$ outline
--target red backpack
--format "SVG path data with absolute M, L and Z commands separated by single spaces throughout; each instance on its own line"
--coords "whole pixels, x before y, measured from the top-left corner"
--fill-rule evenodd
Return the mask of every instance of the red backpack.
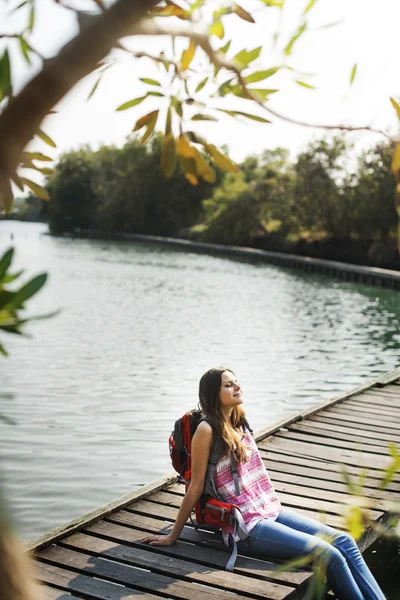
M 215 437 L 211 451 L 205 481 L 204 491 L 194 508 L 195 520 L 190 517 L 193 524 L 196 529 L 204 527 L 218 532 L 224 524 L 232 524 L 234 528 L 234 535 L 230 535 L 230 543 L 234 549 L 225 569 L 232 572 L 237 556 L 237 547 L 235 539 L 237 533 L 241 540 L 246 539 L 249 534 L 239 507 L 233 504 L 224 502 L 217 492 L 215 485 L 215 477 L 217 462 L 224 452 L 220 438 Z M 185 491 L 189 488 L 191 477 L 191 444 L 192 438 L 200 422 L 208 419 L 198 410 L 193 410 L 186 413 L 175 422 L 175 426 L 169 438 L 169 448 L 172 465 L 178 473 L 177 481 L 185 483 Z M 239 481 L 237 475 L 237 464 L 232 451 L 230 456 L 233 479 L 234 479 L 236 495 L 240 495 Z M 245 424 L 251 433 L 253 434 L 246 420 Z

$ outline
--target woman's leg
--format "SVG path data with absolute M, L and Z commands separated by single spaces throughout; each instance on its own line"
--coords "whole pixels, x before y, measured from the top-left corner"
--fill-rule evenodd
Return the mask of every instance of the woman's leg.
M 328 570 L 337 585 L 333 586 L 340 600 L 366 600 L 355 580 L 344 557 L 339 550 L 326 541 L 314 535 L 300 531 L 276 520 L 262 519 L 252 530 L 249 538 L 242 542 L 238 542 L 238 549 L 252 555 L 261 557 L 292 558 L 310 555 L 320 555 L 322 560 L 326 562 Z
M 277 521 L 298 531 L 313 535 L 320 533 L 327 535 L 331 537 L 331 544 L 340 551 L 345 558 L 353 576 L 366 600 L 385 600 L 385 597 L 368 567 L 365 562 L 361 553 L 355 541 L 349 534 L 337 530 L 313 519 L 304 516 L 296 511 L 283 507 L 278 516 Z M 336 592 L 336 581 L 333 581 L 330 573 L 328 573 L 328 577 L 331 584 Z

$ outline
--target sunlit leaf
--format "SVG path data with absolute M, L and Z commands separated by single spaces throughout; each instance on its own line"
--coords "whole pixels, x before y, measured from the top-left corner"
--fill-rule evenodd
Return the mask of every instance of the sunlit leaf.
M 194 160 L 195 153 L 193 153 L 193 157 L 189 157 L 182 154 L 178 153 L 179 161 L 184 171 L 184 175 L 187 180 L 193 185 L 197 185 L 198 181 L 196 165 L 195 158 Z
M 156 80 L 149 78 L 140 78 L 140 82 L 141 81 L 144 83 L 155 86 L 161 86 L 161 83 Z
M 26 186 L 30 188 L 33 193 L 40 199 L 45 201 L 49 201 L 50 197 L 48 192 L 45 188 L 38 184 L 26 178 L 21 178 L 21 180 Z
M 300 80 L 295 80 L 296 83 L 301 86 L 308 89 L 314 89 L 316 88 L 312 85 Z
M 51 147 L 56 148 L 56 144 L 55 143 L 43 130 L 39 129 L 37 133 L 37 136 L 48 145 Z
M 242 19 L 246 21 L 251 23 L 255 23 L 255 21 L 251 15 L 250 13 L 249 13 L 236 3 L 233 3 L 232 8 L 233 12 L 237 15 Z
M 307 14 L 313 7 L 315 5 L 316 1 L 317 0 L 310 0 L 306 6 L 303 12 L 303 15 Z
M 150 91 L 146 94 L 149 96 L 158 97 L 165 97 L 165 95 L 163 93 L 155 91 Z
M 279 71 L 280 67 L 275 67 L 269 69 L 256 72 L 246 76 L 244 79 L 246 83 L 253 83 L 264 80 Z
M 124 103 L 117 108 L 116 111 L 122 111 L 137 105 L 141 103 L 143 100 L 147 98 L 147 94 L 145 95 L 137 98 Z
M 356 76 L 357 70 L 357 64 L 354 64 L 354 65 L 351 72 L 350 79 L 350 84 L 351 86 L 354 82 Z
M 137 121 L 133 130 L 133 131 L 137 131 L 148 124 L 154 117 L 155 114 L 158 114 L 159 110 L 155 110 L 143 116 Z
M 32 32 L 34 27 L 35 19 L 35 6 L 33 2 L 32 2 L 30 11 L 29 15 L 29 19 L 28 28 L 29 32 Z
M 262 0 L 262 2 L 268 6 L 282 8 L 284 4 L 284 0 Z
M 160 111 L 155 111 L 155 112 L 147 124 L 146 130 L 140 141 L 141 146 L 143 144 L 149 139 L 153 132 L 156 124 L 159 112 Z
M 11 178 L 12 180 L 18 188 L 22 191 L 24 191 L 24 187 L 19 176 L 18 177 L 17 173 L 14 173 Z
M 393 153 L 392 160 L 391 168 L 393 172 L 395 175 L 399 175 L 400 169 L 400 143 L 398 143 L 395 148 Z
M 194 158 L 195 154 L 195 150 L 190 145 L 188 138 L 184 135 L 180 135 L 178 139 L 176 148 L 177 150 L 178 155 L 188 158 Z
M 179 6 L 172 3 L 164 7 L 155 6 L 151 9 L 150 13 L 155 13 L 157 17 L 159 16 L 168 17 L 175 16 L 182 19 L 188 19 L 189 13 Z
M 15 7 L 10 13 L 10 14 L 17 11 L 24 6 L 28 4 L 29 0 L 23 0 L 20 4 Z
M 241 116 L 258 122 L 267 123 L 271 123 L 271 121 L 257 115 L 250 114 L 240 111 L 233 110 L 219 109 L 215 109 L 234 117 L 239 116 Z
M 196 93 L 202 90 L 206 84 L 208 80 L 208 77 L 205 77 L 197 86 L 195 91 Z
M 212 35 L 216 35 L 219 39 L 223 39 L 225 33 L 223 24 L 221 20 L 218 20 L 211 24 L 209 28 L 209 32 L 210 36 Z
M 218 120 L 214 117 L 210 115 L 202 114 L 195 114 L 191 119 L 191 120 L 198 121 L 216 121 Z
M 192 40 L 191 39 L 188 48 L 183 51 L 181 59 L 181 65 L 180 65 L 182 70 L 186 70 L 190 65 L 194 57 L 196 49 L 196 45 L 194 41 Z
M 229 40 L 224 46 L 219 49 L 219 52 L 223 52 L 221 53 L 225 54 L 227 53 L 229 49 L 231 44 L 231 40 Z
M 55 170 L 50 168 L 42 167 L 44 168 L 36 167 L 36 170 L 45 175 L 53 175 L 55 172 Z
M 171 100 L 172 105 L 178 115 L 178 116 L 182 117 L 183 115 L 183 110 L 182 103 L 178 98 L 174 97 L 172 97 Z
M 234 79 L 230 79 L 230 80 L 223 82 L 218 89 L 217 92 L 219 96 L 223 97 L 228 94 L 232 92 L 235 86 L 234 82 L 233 84 Z
M 395 110 L 398 117 L 400 120 L 400 106 L 396 100 L 394 98 L 390 97 L 390 101 Z
M 274 89 L 269 89 L 255 88 L 253 89 L 249 88 L 248 91 L 253 95 L 257 97 L 260 101 L 265 102 L 268 98 L 268 96 L 279 91 L 280 90 Z M 232 92 L 237 96 L 244 98 L 252 97 L 242 88 L 237 88 Z
M 351 505 L 347 507 L 345 518 L 347 529 L 352 537 L 356 540 L 360 538 L 364 530 L 364 525 L 363 514 L 362 510 L 359 506 Z
M 165 136 L 163 141 L 161 159 L 161 165 L 164 174 L 169 180 L 175 172 L 177 159 L 176 150 L 175 139 L 171 133 Z
M 307 26 L 307 23 L 303 23 L 297 30 L 288 43 L 284 50 L 285 55 L 288 56 L 290 55 L 293 49 L 293 47 L 295 43 L 305 31 Z
M 194 148 L 195 154 L 194 158 L 197 172 L 200 177 L 209 183 L 213 183 L 216 179 L 216 175 L 214 169 L 209 165 L 200 151 Z
M 240 67 L 247 67 L 248 65 L 259 57 L 262 49 L 262 45 L 250 51 L 244 49 L 234 56 L 232 60 L 237 63 L 238 63 Z
M 172 130 L 172 113 L 171 106 L 169 106 L 167 112 L 165 130 L 165 135 L 171 134 Z
M 44 162 L 51 162 L 54 160 L 53 159 L 39 152 L 22 152 L 21 155 L 21 159 L 24 161 L 29 161 L 36 160 Z
M 207 152 L 215 162 L 217 166 L 226 171 L 234 172 L 238 172 L 238 167 L 227 157 L 218 150 L 214 145 L 206 143 L 204 147 Z
M 5 348 L 1 343 L 0 345 L 0 355 L 1 353 L 4 357 L 8 357 L 8 354 Z

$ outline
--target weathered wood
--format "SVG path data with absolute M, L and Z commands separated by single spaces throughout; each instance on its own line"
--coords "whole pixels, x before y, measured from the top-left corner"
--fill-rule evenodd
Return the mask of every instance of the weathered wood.
M 56 586 L 71 593 L 82 594 L 84 598 L 92 600 L 109 600 L 113 599 L 124 600 L 159 600 L 159 596 L 145 592 L 124 588 L 108 582 L 99 580 L 87 575 L 78 573 L 74 571 L 61 567 L 36 561 L 35 566 L 36 573 L 42 581 L 48 584 Z
M 294 431 L 308 433 L 336 439 L 339 437 L 343 440 L 355 441 L 355 439 L 369 446 L 372 445 L 379 446 L 385 449 L 386 455 L 388 450 L 388 441 L 392 441 L 396 443 L 400 443 L 400 436 L 389 435 L 386 440 L 377 438 L 372 440 L 371 435 L 362 430 L 354 428 L 346 429 L 342 427 L 329 424 L 325 424 L 315 421 L 305 421 L 307 422 L 294 423 L 288 427 L 289 431 Z
M 118 508 L 120 508 L 132 502 L 133 500 L 145 497 L 154 491 L 160 489 L 176 480 L 176 475 L 169 473 L 161 478 L 143 486 L 138 489 L 123 495 L 112 501 L 78 517 L 67 523 L 53 529 L 47 532 L 43 535 L 25 544 L 25 550 L 30 551 L 37 550 L 46 546 L 80 529 L 84 526 L 108 515 Z
M 339 440 L 332 437 L 325 436 L 319 431 L 317 435 L 306 432 L 299 432 L 292 430 L 286 431 L 288 432 L 280 431 L 276 433 L 276 437 L 279 438 L 302 441 L 311 444 L 315 444 L 326 447 L 330 447 L 344 449 L 348 449 L 367 454 L 387 456 L 388 452 L 387 448 L 370 443 L 369 445 L 362 442 L 349 441 L 341 438 Z
M 322 446 L 315 444 L 307 443 L 289 439 L 275 437 L 264 440 L 260 444 L 260 448 L 266 451 L 278 448 L 281 453 L 314 458 L 318 460 L 341 463 L 361 467 L 367 467 L 371 469 L 386 469 L 392 461 L 391 457 L 380 456 L 372 454 L 368 454 L 351 450 L 343 450 L 338 448 Z
M 224 569 L 227 561 L 227 554 L 208 546 L 205 552 L 204 543 L 200 546 L 186 541 L 180 536 L 179 540 L 172 546 L 160 546 L 150 548 L 158 555 L 166 555 L 170 557 L 183 558 L 209 568 L 214 568 Z M 274 564 L 268 561 L 266 556 L 263 560 L 253 558 L 249 559 L 242 555 L 238 555 L 234 571 L 239 574 L 248 575 L 254 578 L 260 578 L 278 582 L 284 582 L 291 585 L 296 586 L 308 578 L 308 572 L 301 571 L 276 573 Z M 88 527 L 84 531 L 102 538 L 124 544 L 136 545 L 142 548 L 138 541 L 145 535 L 143 531 L 102 520 Z M 200 534 L 194 534 L 198 542 L 200 542 Z M 274 563 L 280 563 L 278 559 L 274 559 Z M 193 531 L 190 531 L 191 537 L 193 537 Z M 184 532 L 189 529 L 185 527 Z
M 372 433 L 380 434 L 381 436 L 392 435 L 398 436 L 399 432 L 396 430 L 386 426 L 374 425 L 376 424 L 372 422 L 360 423 L 359 419 L 355 425 L 354 419 L 348 418 L 348 415 L 342 416 L 334 416 L 330 413 L 326 414 L 319 414 L 312 417 L 309 422 L 319 421 L 320 422 L 339 426 L 347 429 L 356 427 L 361 430 L 372 436 Z
M 390 425 L 396 429 L 400 432 L 400 423 L 397 428 L 397 424 L 392 425 L 393 421 L 393 415 L 387 415 L 386 413 L 380 412 L 380 414 L 375 416 L 375 414 L 361 406 L 353 406 L 345 405 L 343 402 L 340 406 L 340 412 L 348 414 L 353 415 L 355 421 L 361 416 L 368 415 L 373 415 L 376 420 L 377 424 L 385 425 L 386 424 Z
M 68 592 L 54 588 L 45 585 L 33 584 L 37 589 L 36 595 L 38 599 L 43 600 L 74 600 L 78 598 L 78 596 L 73 595 Z
M 66 565 L 68 568 L 93 577 L 98 577 L 104 580 L 145 592 L 161 594 L 170 598 L 178 598 L 182 600 L 226 600 L 225 592 L 211 586 L 197 586 L 182 580 L 150 571 L 146 571 L 115 561 L 106 560 L 100 556 L 92 556 L 86 553 L 76 551 L 58 546 L 51 546 L 42 550 L 40 557 L 42 561 L 47 561 L 56 566 Z M 244 600 L 245 596 L 232 592 L 232 600 Z
M 198 582 L 242 594 L 251 593 L 255 597 L 281 599 L 286 597 L 293 587 L 289 587 L 255 579 L 247 576 L 236 574 L 232 575 L 219 568 L 212 568 L 190 562 L 181 558 L 173 558 L 153 551 L 155 547 L 132 547 L 100 538 L 96 538 L 83 534 L 74 534 L 66 539 L 62 544 L 68 548 L 86 552 L 92 555 L 113 559 L 134 566 L 151 570 L 157 573 L 165 572 L 189 582 Z
M 361 402 L 353 401 L 349 400 L 342 403 L 343 407 L 353 408 L 357 408 L 361 409 L 369 414 L 374 415 L 383 415 L 388 416 L 392 418 L 398 419 L 400 416 L 400 404 L 398 407 L 393 405 L 391 406 L 387 405 L 383 405 L 380 403 L 375 403 L 375 406 L 365 401 Z
M 344 409 L 342 410 L 337 409 L 336 411 L 322 411 L 318 416 L 333 418 L 336 420 L 344 421 L 348 423 L 352 426 L 356 425 L 358 427 L 365 425 L 370 428 L 374 428 L 373 430 L 379 429 L 382 433 L 386 432 L 395 433 L 397 436 L 400 432 L 400 426 L 392 422 L 382 422 L 382 420 L 374 419 L 371 422 L 371 418 L 367 416 L 363 416 L 362 414 L 355 416 Z

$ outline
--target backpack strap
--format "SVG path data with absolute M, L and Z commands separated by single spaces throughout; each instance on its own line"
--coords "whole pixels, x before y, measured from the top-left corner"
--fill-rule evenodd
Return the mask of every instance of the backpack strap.
M 232 507 L 232 513 L 231 518 L 233 522 L 234 528 L 233 535 L 231 532 L 229 535 L 229 542 L 232 547 L 232 552 L 227 564 L 225 568 L 228 571 L 232 572 L 236 561 L 238 552 L 237 548 L 236 535 L 239 535 L 240 540 L 244 540 L 250 535 L 241 513 L 238 509 Z

